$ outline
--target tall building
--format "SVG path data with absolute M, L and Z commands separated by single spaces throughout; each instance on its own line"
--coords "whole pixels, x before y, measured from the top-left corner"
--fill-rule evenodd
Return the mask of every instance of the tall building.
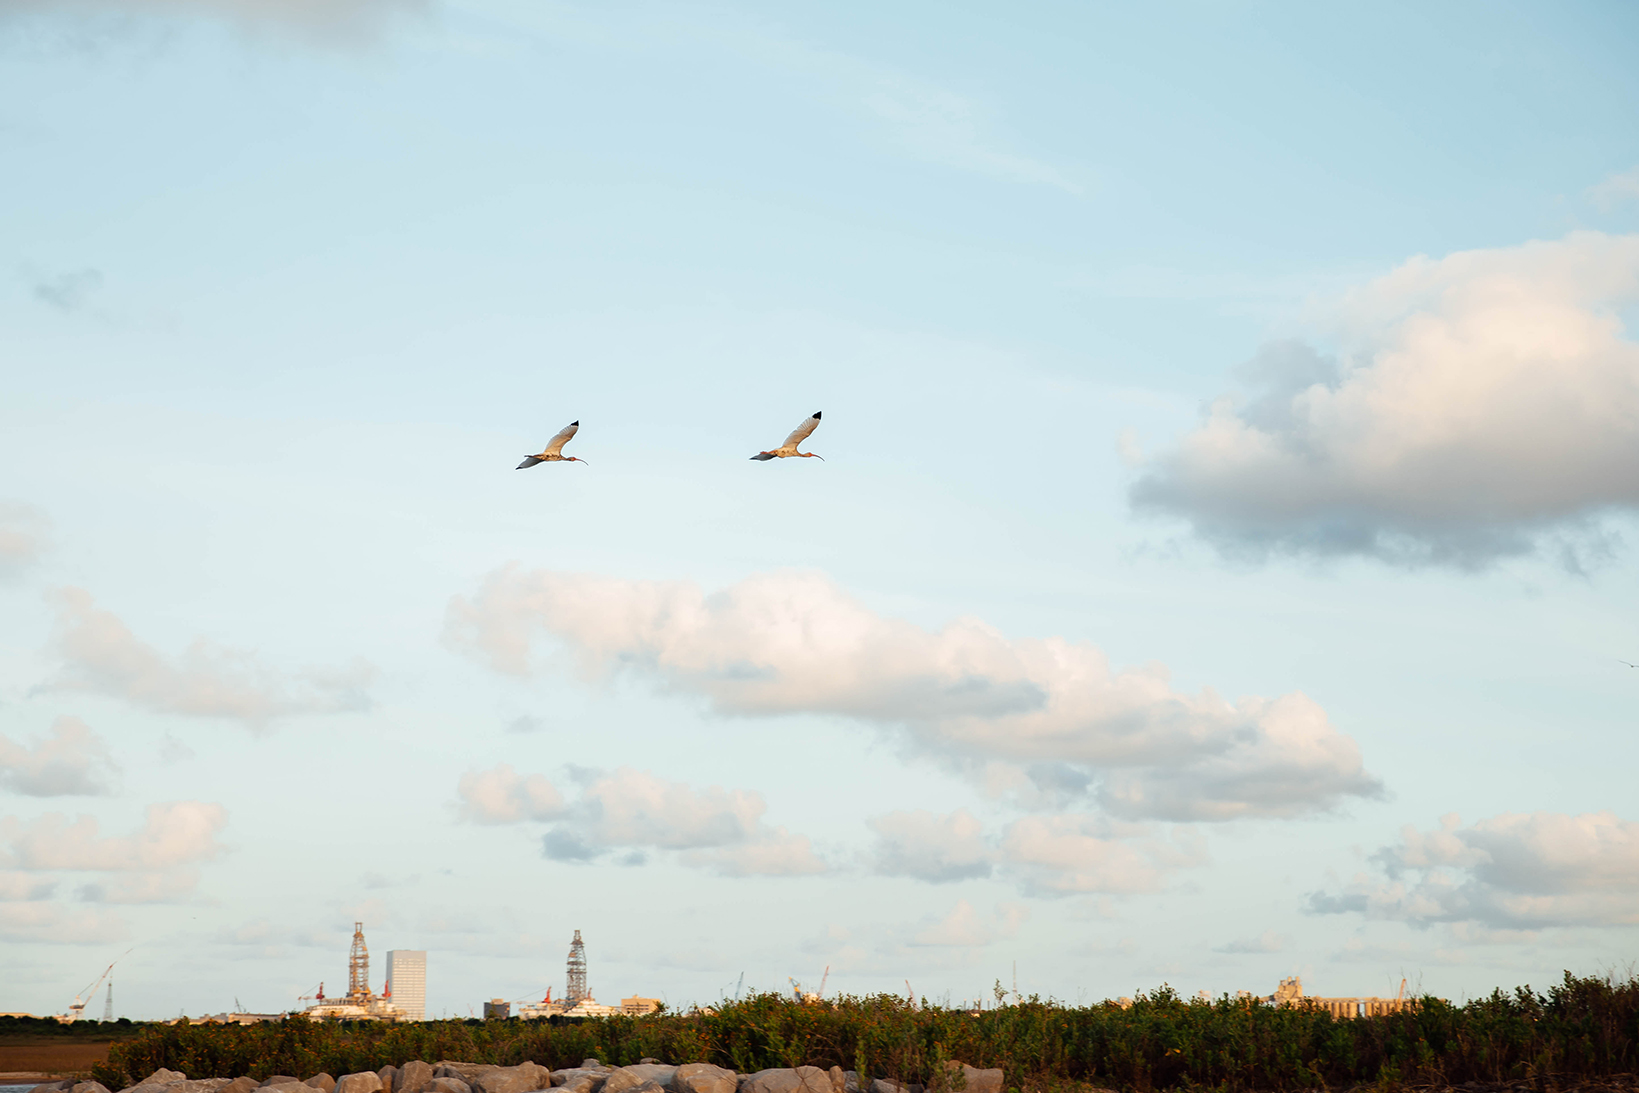
M 425 1020 L 426 977 L 426 951 L 404 950 L 392 950 L 387 953 L 387 992 L 391 998 L 392 1003 L 405 1011 L 407 1020 Z

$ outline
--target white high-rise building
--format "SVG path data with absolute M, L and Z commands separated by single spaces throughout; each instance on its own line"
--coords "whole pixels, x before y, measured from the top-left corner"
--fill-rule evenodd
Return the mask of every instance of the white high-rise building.
M 404 950 L 392 950 L 387 953 L 387 986 L 392 1004 L 404 1010 L 408 1020 L 420 1021 L 425 1019 L 426 987 L 426 951 Z

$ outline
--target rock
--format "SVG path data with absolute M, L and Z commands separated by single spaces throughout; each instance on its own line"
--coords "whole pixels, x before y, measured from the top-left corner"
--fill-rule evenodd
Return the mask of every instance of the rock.
M 890 1079 L 874 1079 L 870 1087 L 870 1093 L 914 1093 L 920 1093 L 921 1087 L 909 1085 Z
M 551 1079 L 554 1085 L 564 1089 L 569 1093 L 599 1093 L 606 1079 L 614 1070 L 600 1065 L 594 1068 L 571 1068 L 554 1072 Z
M 67 1086 L 68 1093 L 111 1093 L 104 1085 L 95 1081 L 84 1081 Z
M 471 1087 L 476 1078 L 482 1074 L 502 1068 L 492 1064 L 469 1063 L 445 1060 L 435 1064 L 433 1068 L 433 1077 L 457 1077 Z
M 249 1076 L 241 1076 L 223 1086 L 219 1093 L 252 1093 L 259 1088 L 260 1084 L 257 1080 Z
M 583 1060 L 580 1066 L 583 1069 L 593 1069 L 602 1068 L 603 1064 L 596 1058 L 588 1058 Z
M 165 1086 L 166 1093 L 217 1093 L 232 1082 L 228 1078 L 212 1078 L 206 1079 L 186 1080 L 170 1083 Z
M 709 1064 L 701 1063 L 688 1063 L 676 1067 L 670 1086 L 672 1093 L 736 1093 L 738 1085 L 738 1076 L 735 1072 Z
M 313 1093 L 313 1087 L 296 1080 L 269 1085 L 265 1085 L 259 1088 L 258 1093 Z
M 986 1069 L 979 1069 L 954 1061 L 946 1063 L 949 1074 L 949 1085 L 953 1090 L 958 1089 L 963 1093 L 1003 1093 L 1003 1072 L 1000 1068 Z
M 739 1093 L 832 1093 L 830 1078 L 826 1071 L 810 1066 L 794 1068 L 777 1068 L 765 1070 L 741 1078 L 738 1087 Z
M 327 1073 L 322 1072 L 305 1080 L 304 1084 L 323 1093 L 333 1093 L 336 1083 L 335 1078 Z
M 632 1088 L 631 1093 L 665 1093 L 665 1089 L 658 1083 L 651 1080 L 645 1080 L 638 1085 Z
M 72 1083 L 65 1081 L 55 1081 L 53 1082 L 41 1083 L 34 1086 L 27 1091 L 27 1093 L 54 1093 L 69 1088 Z
M 670 1086 L 676 1071 L 676 1067 L 650 1063 L 623 1067 L 615 1070 L 608 1075 L 602 1088 L 602 1093 L 627 1093 L 646 1082 L 651 1082 L 664 1088 Z
M 160 1068 L 141 1081 L 138 1085 L 155 1084 L 167 1084 L 187 1080 L 187 1076 L 183 1072 Z
M 552 1074 L 547 1068 L 538 1066 L 531 1061 L 512 1067 L 496 1067 L 476 1075 L 469 1081 L 476 1093 L 526 1093 L 545 1088 L 551 1088 Z
M 382 1083 L 382 1093 L 394 1093 L 394 1089 L 398 1076 L 398 1068 L 388 1064 L 376 1072 L 378 1077 Z
M 422 1093 L 434 1077 L 432 1065 L 420 1060 L 413 1060 L 405 1063 L 398 1068 L 393 1093 Z
M 335 1093 L 379 1093 L 382 1089 L 382 1083 L 379 1075 L 374 1072 L 358 1072 L 345 1075 L 336 1082 Z
M 294 1076 L 282 1075 L 272 1075 L 261 1083 L 261 1087 L 265 1088 L 277 1085 L 300 1083 L 300 1079 Z
M 471 1088 L 466 1082 L 457 1077 L 442 1076 L 433 1078 L 426 1088 L 426 1093 L 472 1093 Z
M 659 1060 L 654 1058 L 646 1057 L 639 1060 L 639 1065 L 659 1064 Z

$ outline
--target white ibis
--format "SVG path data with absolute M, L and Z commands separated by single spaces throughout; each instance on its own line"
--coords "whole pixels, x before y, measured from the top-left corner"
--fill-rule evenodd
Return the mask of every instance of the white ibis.
M 816 411 L 795 428 L 781 446 L 772 450 L 763 451 L 749 458 L 758 461 L 765 461 L 777 458 L 797 457 L 810 458 L 824 458 L 815 453 L 798 451 L 797 446 L 811 435 L 820 423 L 821 412 Z
M 550 440 L 541 453 L 527 456 L 515 469 L 525 469 L 544 462 L 571 461 L 588 462 L 577 457 L 561 455 L 561 450 L 568 441 L 575 436 L 580 423 L 576 420 L 563 429 Z

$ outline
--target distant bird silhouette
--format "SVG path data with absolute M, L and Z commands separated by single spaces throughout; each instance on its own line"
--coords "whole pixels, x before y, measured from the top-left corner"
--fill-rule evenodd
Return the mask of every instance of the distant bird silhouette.
M 793 430 L 780 447 L 759 453 L 749 458 L 756 461 L 765 461 L 777 458 L 797 457 L 825 459 L 815 453 L 798 451 L 797 446 L 811 435 L 820 423 L 821 412 L 816 411 Z
M 1619 658 L 1619 662 L 1624 664 L 1632 668 L 1639 668 L 1639 664 L 1628 662 Z
M 568 441 L 576 435 L 579 425 L 578 419 L 564 428 L 549 441 L 541 453 L 527 456 L 515 469 L 525 469 L 544 462 L 571 461 L 588 462 L 577 457 L 561 455 L 561 450 Z

